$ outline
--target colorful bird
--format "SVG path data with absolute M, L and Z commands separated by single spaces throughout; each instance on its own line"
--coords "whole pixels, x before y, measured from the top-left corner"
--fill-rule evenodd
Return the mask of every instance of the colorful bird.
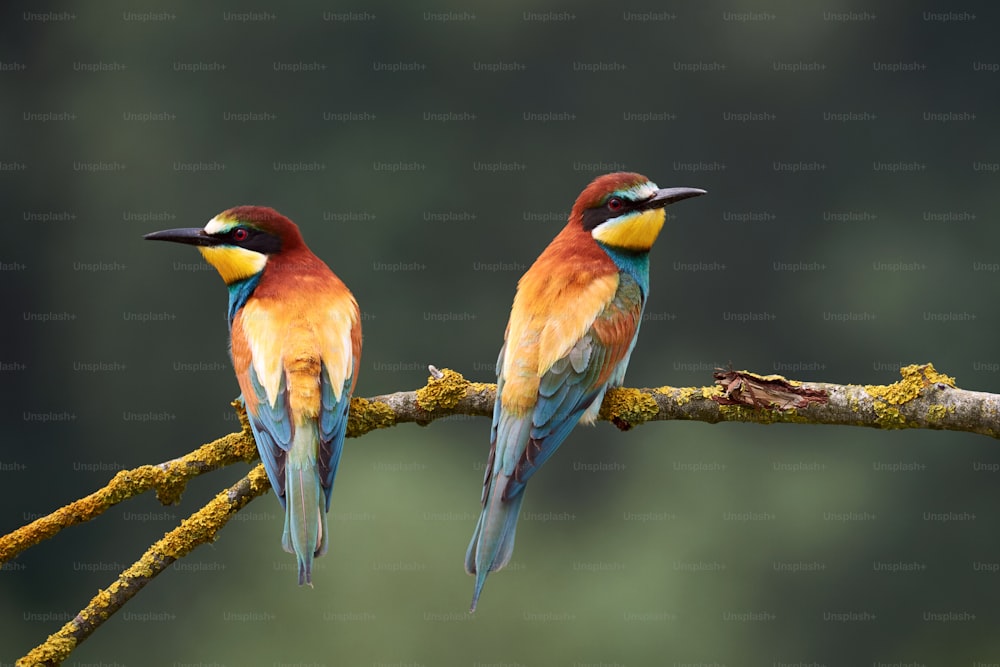
M 483 509 L 466 555 L 465 570 L 476 577 L 471 610 L 475 609 L 488 573 L 503 568 L 511 559 L 518 516 L 527 482 L 543 463 L 549 459 L 578 422 L 594 423 L 607 388 L 621 385 L 637 336 L 649 287 L 649 252 L 666 219 L 665 205 L 707 192 L 692 188 L 661 189 L 637 173 L 612 173 L 597 178 L 578 196 L 566 225 L 519 281 L 497 366 L 497 390 L 482 501 Z
M 239 206 L 215 216 L 204 228 L 174 229 L 150 233 L 144 238 L 194 245 L 222 277 L 229 290 L 228 314 L 233 364 L 261 460 L 285 512 L 282 548 L 297 555 L 299 584 L 310 584 L 313 559 L 326 553 L 328 545 L 327 513 L 345 434 L 349 403 L 357 379 L 361 350 L 361 319 L 358 305 L 348 288 L 306 245 L 296 224 L 269 207 Z

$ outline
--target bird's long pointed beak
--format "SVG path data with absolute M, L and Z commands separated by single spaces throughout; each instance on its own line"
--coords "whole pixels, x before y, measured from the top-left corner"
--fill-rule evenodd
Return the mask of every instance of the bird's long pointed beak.
M 681 200 L 707 194 L 706 190 L 695 188 L 679 187 L 669 188 L 659 189 L 653 198 L 645 202 L 647 207 L 652 208 L 661 208 Z
M 205 233 L 203 229 L 199 228 L 177 228 L 149 233 L 143 237 L 147 240 L 155 240 L 168 241 L 200 246 L 211 246 L 218 245 L 219 241 L 215 238 Z

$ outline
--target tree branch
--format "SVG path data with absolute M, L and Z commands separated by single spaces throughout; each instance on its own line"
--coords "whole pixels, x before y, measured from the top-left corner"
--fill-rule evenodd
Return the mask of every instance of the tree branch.
M 262 465 L 257 465 L 250 473 L 228 489 L 220 493 L 204 507 L 182 521 L 180 525 L 150 547 L 140 559 L 122 573 L 111 586 L 98 592 L 86 607 L 56 633 L 17 662 L 18 667 L 58 665 L 67 658 L 77 645 L 90 636 L 99 626 L 133 597 L 149 582 L 174 562 L 184 556 L 198 546 L 215 540 L 218 531 L 241 509 L 254 498 L 271 488 Z
M 258 455 L 242 403 L 235 400 L 232 404 L 236 410 L 242 424 L 242 430 L 225 436 L 202 446 L 187 455 L 155 465 L 145 465 L 133 469 L 119 471 L 106 486 L 0 538 L 0 564 L 7 562 L 26 549 L 54 536 L 63 529 L 95 518 L 120 502 L 155 488 L 158 500 L 164 505 L 177 504 L 190 478 L 242 461 L 249 463 L 257 459 Z
M 861 426 L 884 429 L 919 428 L 972 432 L 1000 439 L 1000 395 L 956 388 L 955 379 L 937 372 L 931 364 L 901 367 L 901 380 L 889 385 L 847 385 L 797 382 L 778 376 L 763 376 L 743 371 L 717 371 L 715 385 L 703 387 L 618 388 L 607 391 L 599 416 L 625 431 L 646 421 L 689 420 L 711 423 L 734 421 L 764 424 L 789 423 Z M 434 420 L 456 415 L 492 416 L 496 385 L 469 382 L 452 370 L 437 371 L 434 367 L 427 385 L 419 390 L 355 400 L 352 404 L 348 434 L 356 437 L 371 430 L 408 422 L 425 425 Z

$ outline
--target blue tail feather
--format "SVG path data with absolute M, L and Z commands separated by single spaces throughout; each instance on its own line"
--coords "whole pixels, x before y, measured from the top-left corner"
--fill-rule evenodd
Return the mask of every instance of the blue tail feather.
M 296 434 L 295 440 L 285 463 L 285 479 L 286 511 L 282 543 L 284 550 L 296 554 L 298 562 L 299 585 L 310 584 L 313 558 L 325 553 L 328 543 L 327 519 L 325 509 L 326 500 L 319 473 L 315 461 L 315 446 L 310 428 L 302 428 Z
M 500 570 L 509 563 L 513 552 L 517 523 L 524 495 L 523 490 L 513 498 L 503 499 L 503 493 L 509 478 L 501 473 L 493 480 L 488 498 L 467 551 L 465 566 L 467 572 L 476 576 L 475 587 L 470 612 L 474 612 L 487 576 L 492 571 Z

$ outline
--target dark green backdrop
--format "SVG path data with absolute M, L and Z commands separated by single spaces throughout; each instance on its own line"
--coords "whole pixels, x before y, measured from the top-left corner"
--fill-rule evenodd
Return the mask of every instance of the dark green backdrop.
M 173 458 L 238 427 L 227 403 L 238 393 L 226 353 L 225 289 L 193 249 L 143 242 L 152 229 L 201 225 L 222 209 L 246 202 L 273 206 L 297 221 L 311 247 L 351 286 L 365 314 L 361 397 L 419 387 L 430 363 L 490 382 L 516 280 L 560 228 L 577 193 L 597 174 L 621 168 L 643 172 L 661 186 L 698 186 L 711 194 L 675 206 L 652 257 L 652 293 L 627 385 L 707 385 L 717 364 L 842 383 L 891 383 L 900 364 L 931 361 L 966 388 L 1000 392 L 996 302 L 1000 280 L 997 9 L 980 1 L 951 14 L 889 3 L 506 3 L 502 6 L 255 3 L 252 12 L 177 2 L 5 9 L 0 27 L 0 198 L 5 232 L 0 250 L 0 374 L 4 395 L 0 452 L 0 534 L 94 490 L 119 469 Z M 281 514 L 273 493 L 252 503 L 220 535 L 159 578 L 74 654 L 70 664 L 472 666 L 965 664 L 998 662 L 998 443 L 976 435 L 812 427 L 654 423 L 623 435 L 607 424 L 576 432 L 530 486 L 512 567 L 490 577 L 477 615 L 465 614 L 473 586 L 461 563 L 476 518 L 489 420 L 469 417 L 379 432 L 347 443 L 333 498 L 331 553 L 317 563 L 314 590 L 296 588 L 292 558 L 280 550 Z M 130 501 L 23 554 L 0 571 L 0 664 L 7 664 L 57 629 L 158 537 L 248 470 L 243 464 L 193 482 L 180 505 L 163 508 L 150 496 Z

